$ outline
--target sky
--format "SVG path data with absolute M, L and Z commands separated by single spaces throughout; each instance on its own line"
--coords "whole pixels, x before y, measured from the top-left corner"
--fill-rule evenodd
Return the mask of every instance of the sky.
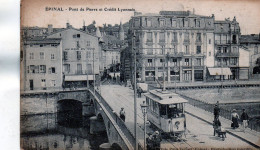
M 128 21 L 134 13 L 133 11 L 127 11 L 123 12 L 117 11 L 104 11 L 105 8 L 135 9 L 136 11 L 144 13 L 158 13 L 162 10 L 175 11 L 183 10 L 186 11 L 188 10 L 193 11 L 193 7 L 196 14 L 208 16 L 215 14 L 216 20 L 223 20 L 228 17 L 232 20 L 235 15 L 240 25 L 242 34 L 259 34 L 260 30 L 260 17 L 256 14 L 260 14 L 260 1 L 256 0 L 249 0 L 245 1 L 239 0 L 231 0 L 227 1 L 221 0 L 181 0 L 183 1 L 175 0 L 152 0 L 148 1 L 142 0 L 98 0 L 100 1 L 92 0 L 64 0 L 63 2 L 56 0 L 22 0 L 22 16 L 21 14 L 22 20 L 21 24 L 24 26 L 32 26 L 47 27 L 48 24 L 52 24 L 56 27 L 65 27 L 66 21 L 78 28 L 83 26 L 83 19 L 89 25 L 94 19 L 99 27 L 105 23 L 110 24 L 119 24 L 121 20 L 123 23 Z M 98 9 L 102 8 L 103 11 L 69 11 L 69 7 L 74 8 L 83 8 Z M 46 7 L 54 7 L 63 8 L 64 11 L 45 11 Z

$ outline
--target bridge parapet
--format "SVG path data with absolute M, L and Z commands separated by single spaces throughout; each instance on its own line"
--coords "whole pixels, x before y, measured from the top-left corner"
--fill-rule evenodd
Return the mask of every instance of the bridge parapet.
M 99 91 L 95 90 L 95 96 L 99 105 L 100 105 L 102 109 L 105 113 L 104 115 L 106 115 L 109 119 L 116 130 L 121 139 L 121 142 L 119 139 L 118 143 L 119 142 L 118 144 L 127 146 L 127 149 L 134 149 L 135 145 L 135 138 L 134 136 L 125 124 L 121 119 L 111 107 L 106 101 L 98 92 Z M 109 126 L 112 126 L 107 121 L 106 125 L 108 136 L 109 136 L 110 129 Z M 89 87 L 90 91 L 93 95 L 94 88 L 92 87 Z M 140 143 L 138 143 L 138 146 L 140 150 L 143 149 Z M 111 145 L 115 142 L 112 141 L 109 141 Z M 111 140 L 110 137 L 109 139 Z M 98 111 L 97 113 L 99 113 Z
M 70 99 L 77 100 L 81 102 L 86 103 L 88 99 L 88 91 L 86 90 L 76 90 L 78 91 L 73 91 L 67 92 L 69 91 L 59 92 L 58 95 L 58 101 L 61 100 L 68 99 L 68 100 Z

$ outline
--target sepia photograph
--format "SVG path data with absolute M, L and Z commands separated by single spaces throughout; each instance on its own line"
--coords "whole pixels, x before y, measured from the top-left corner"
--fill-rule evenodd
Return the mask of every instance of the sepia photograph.
M 260 1 L 254 0 L 243 1 L 191 0 L 152 0 L 148 1 L 140 0 L 102 0 L 98 1 L 90 0 L 21 0 L 20 5 L 20 135 L 20 149 L 27 150 L 157 150 L 249 150 L 260 149 L 260 10 Z

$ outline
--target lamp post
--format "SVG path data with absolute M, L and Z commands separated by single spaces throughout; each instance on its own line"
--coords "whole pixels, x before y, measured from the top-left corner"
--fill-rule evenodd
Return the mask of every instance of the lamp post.
M 147 107 L 148 107 L 146 103 L 145 102 L 145 101 L 142 102 L 144 103 L 139 106 L 141 106 L 142 114 L 143 112 L 144 122 L 144 150 L 146 150 L 146 121 Z

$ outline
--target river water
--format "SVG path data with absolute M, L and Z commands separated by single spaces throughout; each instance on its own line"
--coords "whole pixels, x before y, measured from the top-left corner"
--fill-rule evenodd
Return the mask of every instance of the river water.
M 64 113 L 48 114 L 37 115 L 25 116 L 21 116 L 21 139 L 20 143 L 22 149 L 29 150 L 40 149 L 38 150 L 64 149 L 68 150 L 75 149 L 75 150 L 98 149 L 100 144 L 107 143 L 108 139 L 106 133 L 100 133 L 95 135 L 91 135 L 89 131 L 90 131 L 90 125 L 88 117 L 83 117 L 80 113 L 70 112 L 62 112 Z

